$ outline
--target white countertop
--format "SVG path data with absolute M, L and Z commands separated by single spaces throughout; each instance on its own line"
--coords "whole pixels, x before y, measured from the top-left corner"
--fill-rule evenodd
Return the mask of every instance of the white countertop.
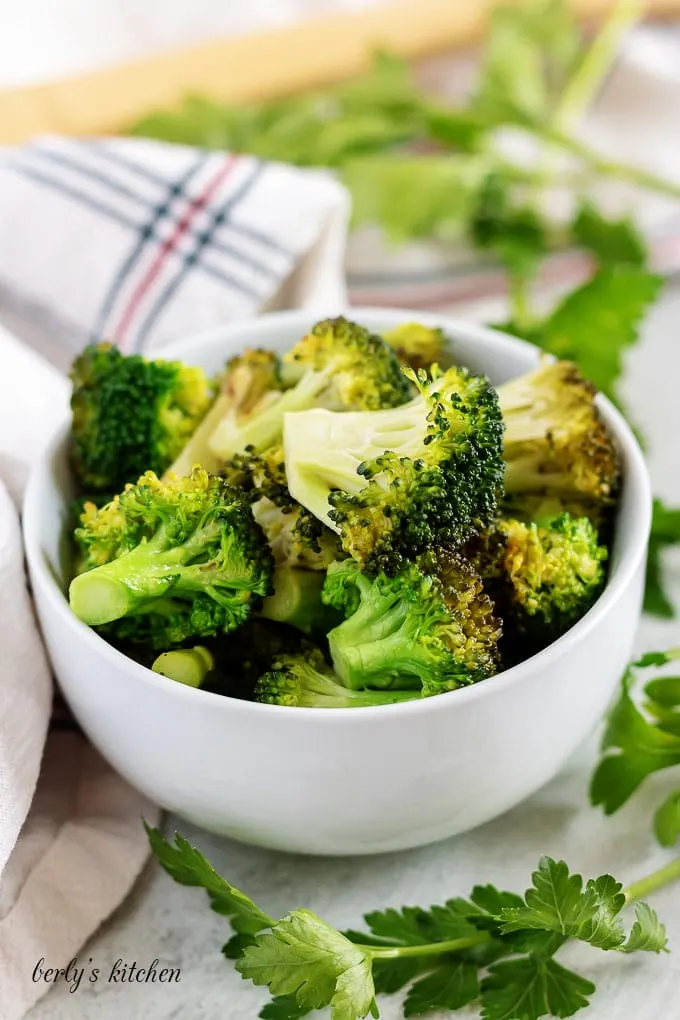
M 167 830 L 178 829 L 205 852 L 217 869 L 276 916 L 298 906 L 307 906 L 339 927 L 359 927 L 363 911 L 407 904 L 427 905 L 467 893 L 475 882 L 490 882 L 523 891 L 541 852 L 563 858 L 588 875 L 609 871 L 625 883 L 650 872 L 671 857 L 656 845 L 649 830 L 652 809 L 679 780 L 662 774 L 651 780 L 621 813 L 608 820 L 587 805 L 587 784 L 596 751 L 594 742 L 580 752 L 569 769 L 538 794 L 507 815 L 467 835 L 423 849 L 386 856 L 351 859 L 304 859 L 251 848 L 205 834 L 176 818 L 168 819 Z M 173 1020 L 253 1020 L 268 995 L 240 979 L 231 962 L 223 960 L 219 949 L 230 935 L 227 921 L 210 911 L 204 892 L 175 885 L 153 862 L 148 865 L 127 902 L 79 954 L 78 966 L 100 968 L 100 979 L 71 993 L 62 981 L 29 1013 L 29 1020 Z M 678 420 L 680 389 L 680 285 L 669 287 L 646 324 L 644 341 L 630 356 L 624 393 L 633 416 L 645 429 L 655 492 L 680 504 L 680 450 Z M 677 1020 L 680 979 L 680 884 L 651 899 L 668 927 L 673 956 L 627 958 L 572 946 L 563 955 L 598 985 L 591 1008 L 583 1013 L 584 1020 Z M 118 959 L 146 967 L 157 957 L 163 967 L 181 968 L 180 982 L 171 984 L 115 983 L 104 980 Z M 637 640 L 640 650 L 679 644 L 680 624 L 644 620 Z M 398 997 L 383 997 L 380 1003 L 382 1020 L 396 1020 L 402 1015 Z M 669 570 L 675 570 L 674 592 L 680 606 L 680 552 L 668 556 Z M 477 1016 L 474 1010 L 445 1015 L 466 1019 Z

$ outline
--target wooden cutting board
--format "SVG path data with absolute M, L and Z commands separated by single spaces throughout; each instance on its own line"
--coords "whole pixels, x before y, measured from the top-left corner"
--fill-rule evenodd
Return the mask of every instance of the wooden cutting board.
M 350 13 L 330 14 L 272 31 L 223 39 L 162 54 L 128 64 L 38 86 L 0 91 L 0 144 L 15 144 L 39 133 L 94 134 L 117 133 L 152 109 L 174 106 L 186 93 L 203 94 L 233 103 L 271 98 L 345 79 L 365 69 L 373 51 L 380 47 L 414 59 L 472 44 L 482 35 L 490 7 L 488 0 L 403 0 Z M 614 0 L 571 0 L 580 19 L 598 20 L 613 6 Z M 680 18 L 680 0 L 647 0 L 643 7 L 651 18 Z

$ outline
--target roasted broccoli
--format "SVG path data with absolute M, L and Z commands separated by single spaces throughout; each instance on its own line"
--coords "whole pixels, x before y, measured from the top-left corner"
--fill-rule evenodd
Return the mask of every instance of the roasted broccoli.
M 241 454 L 237 454 L 223 465 L 222 473 L 229 482 L 245 490 L 251 498 L 253 516 L 265 532 L 278 567 L 302 568 L 316 571 L 325 570 L 329 563 L 343 554 L 336 534 L 293 499 L 287 485 L 282 447 L 276 446 L 259 455 L 250 449 Z
M 616 448 L 595 406 L 595 391 L 572 363 L 563 361 L 551 362 L 545 361 L 538 369 L 498 387 L 498 397 L 505 427 L 504 458 L 506 463 L 505 490 L 508 498 L 537 493 L 561 499 L 596 502 L 611 501 L 618 484 L 619 466 Z
M 445 352 L 446 336 L 441 328 L 428 327 L 416 322 L 408 322 L 400 325 L 388 331 L 383 333 L 383 338 L 394 348 L 399 360 L 408 365 L 415 370 L 430 368 L 433 364 L 441 364 Z
M 386 342 L 359 325 L 341 317 L 320 322 L 282 358 L 284 381 L 289 388 L 279 394 L 264 408 L 257 407 L 249 414 L 238 417 L 228 416 L 220 422 L 210 440 L 210 446 L 214 453 L 225 460 L 249 447 L 260 452 L 280 442 L 285 414 L 318 406 L 335 410 L 371 410 L 394 407 L 409 399 L 411 392 L 408 382 L 402 373 L 396 354 Z
M 118 492 L 126 483 L 134 481 L 146 470 L 162 473 L 176 457 L 208 410 L 213 398 L 213 389 L 203 370 L 175 362 L 145 359 L 138 355 L 125 356 L 113 345 L 102 343 L 89 346 L 76 358 L 71 370 L 73 388 L 71 400 L 72 422 L 70 445 L 70 461 L 80 491 L 85 493 Z
M 419 696 L 417 692 L 410 690 L 353 690 L 345 687 L 326 665 L 322 655 L 307 654 L 281 657 L 272 664 L 272 668 L 259 679 L 255 691 L 255 700 L 262 703 L 293 707 L 344 708 L 365 707 L 390 704 L 412 699 Z
M 409 564 L 395 577 L 366 577 L 353 559 L 335 563 L 329 568 L 323 595 L 326 601 L 344 614 L 347 618 L 327 635 L 333 667 L 343 683 L 350 688 L 409 689 L 422 690 L 423 695 L 436 694 L 478 681 L 497 672 L 497 648 L 500 626 L 480 578 L 469 564 L 456 553 L 428 553 L 418 564 Z
M 259 614 L 268 619 L 288 624 L 308 634 L 325 635 L 340 619 L 339 614 L 330 606 L 322 601 L 322 591 L 326 577 L 322 572 L 295 568 L 281 567 L 274 570 L 273 587 L 273 594 L 264 600 Z
M 502 517 L 470 553 L 504 621 L 504 658 L 508 661 L 520 661 L 555 640 L 585 614 L 600 593 L 605 577 L 606 547 L 599 543 L 597 531 L 587 517 L 574 517 L 567 512 L 556 517 L 530 522 Z
M 496 394 L 485 378 L 473 375 L 459 367 L 442 373 L 434 366 L 431 375 L 410 373 L 420 392 L 410 403 L 391 410 L 337 413 L 319 409 L 286 415 L 284 433 L 285 466 L 291 495 L 318 518 L 341 535 L 343 549 L 367 569 L 395 573 L 404 562 L 429 547 L 441 545 L 456 547 L 493 519 L 503 478 L 502 445 L 502 422 Z
M 73 578 L 69 594 L 71 607 L 78 617 L 93 626 L 119 621 L 113 633 L 121 640 L 149 643 L 154 648 L 167 648 L 189 639 L 232 630 L 249 617 L 262 598 L 271 593 L 272 557 L 264 535 L 251 516 L 245 496 L 222 479 L 196 467 L 190 476 L 161 481 L 150 471 L 101 509 L 86 507 L 75 536 L 85 556 L 86 571 Z
M 280 370 L 280 362 L 275 352 L 259 349 L 249 349 L 229 360 L 218 382 L 218 397 L 169 470 L 180 475 L 189 474 L 193 467 L 198 465 L 212 472 L 217 471 L 222 459 L 211 448 L 209 444 L 211 437 L 221 422 L 230 423 L 230 427 L 237 429 L 238 423 L 262 412 L 278 399 L 283 386 Z

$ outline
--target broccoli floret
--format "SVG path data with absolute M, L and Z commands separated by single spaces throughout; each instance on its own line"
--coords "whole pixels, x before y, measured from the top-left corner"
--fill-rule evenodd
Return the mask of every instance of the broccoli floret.
M 325 664 L 322 657 L 308 656 L 283 656 L 272 664 L 272 668 L 259 679 L 255 692 L 255 700 L 262 703 L 273 704 L 291 707 L 342 708 L 364 707 L 391 704 L 419 697 L 416 691 L 404 690 L 377 691 L 373 690 L 352 690 L 345 687 Z
M 268 619 L 288 624 L 308 634 L 324 635 L 339 622 L 340 616 L 332 607 L 322 601 L 321 597 L 325 579 L 323 572 L 294 568 L 283 567 L 275 569 L 273 582 L 274 590 L 273 594 L 264 600 L 259 614 Z
M 125 356 L 114 346 L 104 343 L 89 346 L 76 358 L 71 370 L 73 388 L 71 400 L 72 420 L 69 458 L 81 492 L 119 492 L 126 483 L 134 481 L 147 469 L 160 474 L 171 464 L 208 410 L 213 398 L 213 388 L 202 369 L 162 360 L 147 360 L 138 355 Z
M 293 499 L 288 488 L 282 447 L 276 446 L 260 455 L 251 450 L 236 455 L 224 464 L 222 473 L 231 484 L 238 485 L 250 494 L 253 516 L 267 536 L 277 567 L 324 571 L 331 562 L 343 554 L 336 534 Z
M 544 362 L 538 369 L 498 387 L 498 397 L 505 426 L 504 457 L 506 463 L 505 490 L 509 497 L 538 493 L 567 500 L 611 501 L 618 485 L 619 465 L 616 449 L 595 405 L 595 391 L 570 361 Z
M 157 656 L 151 667 L 152 671 L 185 685 L 197 688 L 202 686 L 207 676 L 214 668 L 214 659 L 209 649 L 203 646 L 194 646 L 193 648 L 179 649 L 164 652 Z
M 332 564 L 328 571 L 323 598 L 348 617 L 328 634 L 329 648 L 334 668 L 343 683 L 354 690 L 366 687 L 422 690 L 424 696 L 440 693 L 473 683 L 495 673 L 497 669 L 497 646 L 500 630 L 491 601 L 484 592 L 482 582 L 470 564 L 454 553 L 429 553 L 418 564 L 409 564 L 395 577 L 389 578 L 382 574 L 369 579 L 355 562 L 348 560 Z
M 240 421 L 258 414 L 277 400 L 283 387 L 279 359 L 275 353 L 259 348 L 249 349 L 229 360 L 218 382 L 218 396 L 209 411 L 169 470 L 180 475 L 189 474 L 193 467 L 198 465 L 213 473 L 218 470 L 222 459 L 209 446 L 210 439 L 221 422 L 230 423 L 230 427 L 236 429 Z
M 504 619 L 504 658 L 508 661 L 520 661 L 554 641 L 586 613 L 601 592 L 605 578 L 606 546 L 599 543 L 597 531 L 588 517 L 574 517 L 567 512 L 555 517 L 529 522 L 503 517 L 478 545 L 475 564 L 485 580 L 488 589 Z
M 245 621 L 258 606 L 260 599 L 271 593 L 272 557 L 264 535 L 251 516 L 245 496 L 218 477 L 196 467 L 190 476 L 161 481 L 149 471 L 103 508 L 87 507 L 75 535 L 91 569 L 73 578 L 69 593 L 71 608 L 80 619 L 94 626 L 120 621 L 114 632 L 120 640 L 150 643 L 153 648 L 167 648 L 189 639 L 229 631 Z
M 236 420 L 231 417 L 222 420 L 210 439 L 210 446 L 214 453 L 225 460 L 249 447 L 260 452 L 280 442 L 285 414 L 318 406 L 336 410 L 360 409 L 371 410 L 396 406 L 409 399 L 411 392 L 408 382 L 403 375 L 396 354 L 386 342 L 359 325 L 341 317 L 320 322 L 283 357 L 284 381 L 289 387 L 268 405 Z
M 461 368 L 452 368 L 442 374 L 435 366 L 430 375 L 410 373 L 420 391 L 418 396 L 400 408 L 379 411 L 335 413 L 320 409 L 286 415 L 284 434 L 285 465 L 291 495 L 320 520 L 340 534 L 343 549 L 369 570 L 395 573 L 405 559 L 411 559 L 426 548 L 442 545 L 456 547 L 493 519 L 503 478 L 502 445 L 502 422 L 496 394 L 485 378 L 473 375 Z
M 429 327 L 416 322 L 402 324 L 384 333 L 383 337 L 394 349 L 400 361 L 408 365 L 415 370 L 430 368 L 434 364 L 441 364 L 446 344 L 446 337 L 442 329 Z

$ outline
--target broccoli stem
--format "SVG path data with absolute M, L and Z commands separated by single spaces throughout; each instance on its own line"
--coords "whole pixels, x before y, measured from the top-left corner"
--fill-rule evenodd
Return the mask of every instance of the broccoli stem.
M 288 624 L 306 633 L 317 630 L 325 632 L 337 622 L 337 614 L 320 600 L 325 577 L 324 572 L 295 568 L 282 567 L 275 570 L 273 582 L 275 593 L 264 600 L 259 615 L 270 620 Z
M 353 690 L 347 689 L 341 694 L 321 694 L 316 697 L 312 694 L 305 703 L 306 707 L 345 708 L 378 706 L 398 703 L 416 698 L 419 694 L 410 690 Z M 337 690 L 341 690 L 339 684 Z
M 214 667 L 214 658 L 208 649 L 202 646 L 196 646 L 190 649 L 182 649 L 165 652 L 158 656 L 151 667 L 153 671 L 177 682 L 196 688 L 201 687 L 207 675 Z
M 358 690 L 370 686 L 380 689 L 403 689 L 418 690 L 422 686 L 422 674 L 430 671 L 432 666 L 423 660 L 399 632 L 376 640 L 364 639 L 357 643 L 350 634 L 343 631 L 344 623 L 328 634 L 330 653 L 334 668 L 343 683 L 351 689 Z
M 210 439 L 208 444 L 211 451 L 220 458 L 227 459 L 249 447 L 259 452 L 267 449 L 279 441 L 283 429 L 284 415 L 289 412 L 309 410 L 315 406 L 318 395 L 327 384 L 327 376 L 322 371 L 305 375 L 294 388 L 277 395 L 274 401 L 251 416 L 244 422 L 227 417 L 220 423 Z

